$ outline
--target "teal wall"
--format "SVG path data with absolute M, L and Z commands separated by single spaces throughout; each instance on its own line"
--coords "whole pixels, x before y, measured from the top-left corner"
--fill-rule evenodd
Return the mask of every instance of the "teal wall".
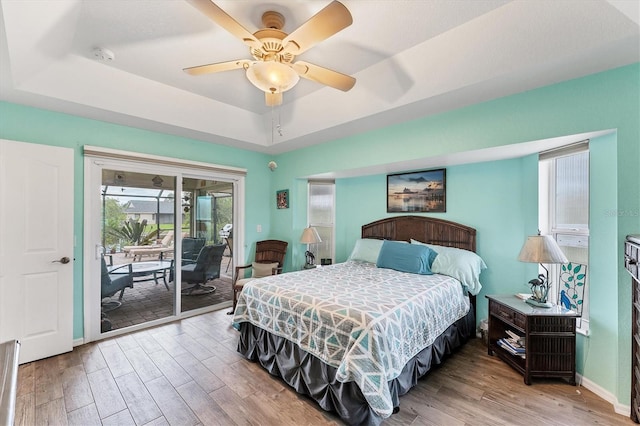
M 485 148 L 504 146 L 554 137 L 611 129 L 611 134 L 592 141 L 592 187 L 595 194 L 591 201 L 591 317 L 592 333 L 590 338 L 579 338 L 579 369 L 587 378 L 611 393 L 623 404 L 629 405 L 630 373 L 630 282 L 623 268 L 623 241 L 626 234 L 640 232 L 640 63 L 437 115 L 270 157 L 266 155 L 0 102 L 0 138 L 70 147 L 75 150 L 75 230 L 78 241 L 82 241 L 83 175 L 81 148 L 85 144 L 248 168 L 245 246 L 250 254 L 256 239 L 275 238 L 289 241 L 290 248 L 284 268 L 292 270 L 303 264 L 304 247 L 297 242 L 306 223 L 306 177 L 322 173 L 336 172 Z M 483 294 L 522 291 L 527 280 L 536 273 L 535 265 L 517 263 L 516 256 L 526 236 L 535 233 L 537 226 L 537 155 L 522 158 L 447 167 L 447 212 L 436 216 L 472 225 L 478 229 L 478 251 L 490 267 L 481 276 L 484 288 L 479 298 L 479 318 L 487 316 Z M 385 174 L 336 180 L 337 211 L 336 226 L 337 261 L 346 258 L 362 224 L 386 216 Z M 82 336 L 82 247 L 75 247 L 75 337 Z M 277 210 L 275 204 L 275 190 L 290 189 L 290 208 Z M 272 159 L 278 161 L 278 169 L 270 173 L 265 164 Z M 263 225 L 263 234 L 256 233 L 256 224 Z
M 278 163 L 286 166 L 275 171 L 272 188 L 293 188 L 291 200 L 293 210 L 285 215 L 274 214 L 272 228 L 281 231 L 281 237 L 296 240 L 306 219 L 306 190 L 303 177 L 456 153 L 610 129 L 610 134 L 592 140 L 591 173 L 592 180 L 590 273 L 591 297 L 591 336 L 578 338 L 578 369 L 585 377 L 612 394 L 622 404 L 628 405 L 630 400 L 630 280 L 623 267 L 623 243 L 625 235 L 640 231 L 640 64 L 628 66 L 421 119 L 283 154 L 277 157 Z M 468 224 L 478 229 L 478 251 L 490 267 L 480 276 L 484 286 L 479 298 L 478 318 L 485 318 L 487 309 L 482 295 L 495 292 L 509 293 L 526 290 L 523 283 L 536 274 L 535 265 L 522 265 L 516 258 L 526 235 L 536 234 L 537 226 L 537 155 L 525 158 L 447 167 L 447 212 L 435 216 Z M 347 257 L 363 223 L 387 216 L 384 196 L 386 174 L 337 180 L 336 257 L 338 261 Z M 302 264 L 302 250 L 292 253 L 291 265 Z
M 74 339 L 82 338 L 84 333 L 83 314 L 83 256 L 84 158 L 82 154 L 82 146 L 88 145 L 218 164 L 239 167 L 247 169 L 246 188 L 245 234 L 247 242 L 257 241 L 263 235 L 270 233 L 269 204 L 271 200 L 269 178 L 271 173 L 266 166 L 268 157 L 264 154 L 183 138 L 141 130 L 13 104 L 0 102 L 0 138 L 18 141 L 72 148 L 74 152 L 74 231 L 77 243 L 74 251 Z M 263 234 L 256 234 L 256 224 L 262 224 Z

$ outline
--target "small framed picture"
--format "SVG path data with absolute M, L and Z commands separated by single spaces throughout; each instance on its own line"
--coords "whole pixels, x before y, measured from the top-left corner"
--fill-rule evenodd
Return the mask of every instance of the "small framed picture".
M 285 209 L 289 208 L 289 191 L 290 190 L 286 189 L 285 190 L 281 190 L 277 191 L 276 196 L 277 209 Z

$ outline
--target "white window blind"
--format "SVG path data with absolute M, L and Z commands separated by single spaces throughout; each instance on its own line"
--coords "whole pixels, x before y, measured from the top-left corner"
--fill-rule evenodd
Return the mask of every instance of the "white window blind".
M 540 176 L 541 182 L 546 182 L 547 189 L 541 191 L 540 205 L 547 207 L 541 209 L 540 228 L 553 236 L 573 267 L 579 264 L 586 266 L 586 275 L 585 288 L 581 304 L 582 316 L 577 322 L 578 331 L 588 335 L 589 329 L 589 193 L 589 161 L 588 140 L 582 142 L 540 154 Z M 550 271 L 553 302 L 558 303 L 560 298 L 559 294 L 563 290 L 568 291 L 562 280 L 563 274 L 561 265 L 551 265 Z
M 319 234 L 322 242 L 308 248 L 315 256 L 318 263 L 323 259 L 330 259 L 332 264 L 334 257 L 334 233 L 335 199 L 335 185 L 333 181 L 310 181 L 308 188 L 308 216 L 309 226 L 315 227 Z

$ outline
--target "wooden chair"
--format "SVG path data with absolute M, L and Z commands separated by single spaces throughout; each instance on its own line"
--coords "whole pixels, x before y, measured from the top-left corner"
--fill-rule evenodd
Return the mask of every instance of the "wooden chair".
M 237 266 L 236 265 L 234 279 L 232 286 L 233 290 L 233 304 L 232 311 L 227 314 L 233 314 L 237 304 L 237 298 L 243 287 L 246 283 L 254 279 L 270 275 L 275 275 L 282 272 L 283 265 L 288 245 L 288 242 L 277 240 L 265 240 L 256 242 L 256 249 L 254 259 L 251 265 Z M 251 276 L 245 278 L 246 270 L 251 268 L 252 272 Z

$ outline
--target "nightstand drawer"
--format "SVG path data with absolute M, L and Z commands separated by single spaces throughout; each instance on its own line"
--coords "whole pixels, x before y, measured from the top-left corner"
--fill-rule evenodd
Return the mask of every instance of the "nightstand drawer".
M 524 331 L 526 324 L 526 317 L 523 315 L 517 312 L 514 312 L 514 324 L 518 327 L 523 329 Z
M 491 312 L 500 318 L 515 326 L 524 330 L 526 323 L 526 318 L 525 316 L 502 304 L 492 302 L 491 307 Z

